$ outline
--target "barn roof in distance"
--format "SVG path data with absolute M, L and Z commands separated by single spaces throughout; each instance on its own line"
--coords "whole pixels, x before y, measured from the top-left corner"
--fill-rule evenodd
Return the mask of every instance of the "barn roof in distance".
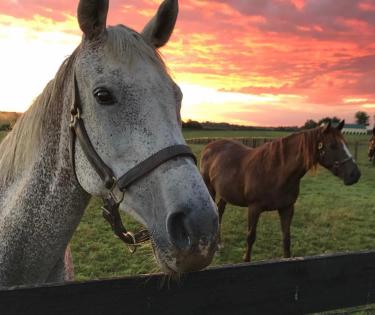
M 347 129 L 365 129 L 365 130 L 367 129 L 366 125 L 360 124 L 345 124 L 344 128 Z

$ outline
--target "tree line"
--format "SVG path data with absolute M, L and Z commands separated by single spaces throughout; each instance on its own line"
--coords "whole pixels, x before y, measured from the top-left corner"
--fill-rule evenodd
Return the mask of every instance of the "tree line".
M 192 120 L 182 121 L 182 129 L 195 130 L 249 130 L 266 131 L 270 130 L 277 131 L 282 131 L 293 132 L 300 129 L 298 126 L 289 126 L 267 127 L 252 126 L 242 125 L 237 125 L 224 122 L 212 122 L 208 121 L 204 122 L 200 122 Z
M 296 131 L 300 129 L 311 129 L 326 123 L 330 121 L 334 124 L 337 124 L 342 120 L 336 116 L 333 117 L 324 117 L 319 120 L 315 120 L 311 119 L 307 120 L 303 126 L 275 127 L 259 127 L 251 126 L 235 125 L 223 122 L 219 123 L 212 122 L 208 121 L 204 122 L 200 122 L 192 120 L 182 121 L 182 129 L 186 129 L 203 130 L 201 129 L 210 130 L 264 130 L 287 131 Z M 368 126 L 370 117 L 366 112 L 362 111 L 357 111 L 354 116 L 356 124 L 361 125 Z
M 200 122 L 192 120 L 182 121 L 182 128 L 187 129 L 191 129 L 198 130 L 205 129 L 236 130 L 270 130 L 270 129 L 278 131 L 295 131 L 299 129 L 311 129 L 316 127 L 329 121 L 335 124 L 340 122 L 340 118 L 335 116 L 333 117 L 325 117 L 317 121 L 310 119 L 306 121 L 304 125 L 300 127 L 296 126 L 282 127 L 259 127 L 249 126 L 235 125 L 227 123 L 216 123 L 207 121 L 205 122 Z M 20 114 L 18 113 L 10 113 L 0 112 L 0 131 L 8 131 L 12 129 L 12 127 Z M 362 111 L 355 112 L 355 120 L 356 124 L 368 126 L 370 116 L 366 112 Z
M 300 128 L 305 129 L 311 129 L 316 127 L 322 124 L 324 124 L 330 121 L 334 124 L 338 124 L 339 123 L 341 119 L 335 116 L 333 117 L 325 117 L 317 121 L 311 119 L 307 120 L 303 126 Z M 354 116 L 356 124 L 366 126 L 370 125 L 369 124 L 369 119 L 370 117 L 366 112 L 362 111 L 357 111 Z

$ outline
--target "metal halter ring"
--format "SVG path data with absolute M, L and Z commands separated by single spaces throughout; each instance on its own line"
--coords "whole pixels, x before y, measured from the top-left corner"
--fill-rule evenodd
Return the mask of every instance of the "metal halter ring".
M 135 237 L 133 233 L 128 231 L 128 232 L 122 234 L 126 237 L 130 237 L 132 240 L 133 244 L 131 244 L 127 243 L 127 246 L 131 254 L 134 254 L 136 252 L 137 248 L 137 246 L 141 246 L 140 245 L 136 243 L 136 241 Z

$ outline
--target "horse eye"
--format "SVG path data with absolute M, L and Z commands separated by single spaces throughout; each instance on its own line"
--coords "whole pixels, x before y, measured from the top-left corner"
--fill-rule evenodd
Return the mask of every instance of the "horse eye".
M 110 91 L 104 88 L 98 88 L 96 89 L 95 89 L 93 94 L 98 103 L 102 105 L 112 105 L 115 103 L 115 99 L 112 95 Z

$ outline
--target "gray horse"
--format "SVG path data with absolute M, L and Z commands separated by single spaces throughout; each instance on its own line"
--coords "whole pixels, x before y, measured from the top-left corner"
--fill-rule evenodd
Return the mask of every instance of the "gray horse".
M 118 177 L 156 152 L 173 145 L 185 144 L 181 129 L 180 109 L 182 94 L 179 88 L 170 77 L 156 49 L 167 43 L 174 28 L 178 12 L 178 0 L 167 0 L 163 2 L 157 13 L 140 34 L 122 25 L 106 28 L 109 0 L 81 0 L 78 7 L 78 22 L 84 34 L 81 44 L 63 64 L 56 75 L 30 108 L 19 120 L 13 130 L 0 145 L 0 286 L 64 281 L 69 278 L 67 259 L 70 253 L 67 246 L 80 221 L 91 196 L 104 197 L 109 191 L 88 160 L 79 142 L 75 143 L 73 160 L 71 156 L 69 127 L 70 109 L 74 97 L 75 77 L 78 84 L 83 118 L 88 135 L 95 150 Z M 133 184 L 125 193 L 120 209 L 128 213 L 149 229 L 156 258 L 163 271 L 171 274 L 202 269 L 211 262 L 216 247 L 218 226 L 217 210 L 192 159 L 181 156 L 170 160 Z

